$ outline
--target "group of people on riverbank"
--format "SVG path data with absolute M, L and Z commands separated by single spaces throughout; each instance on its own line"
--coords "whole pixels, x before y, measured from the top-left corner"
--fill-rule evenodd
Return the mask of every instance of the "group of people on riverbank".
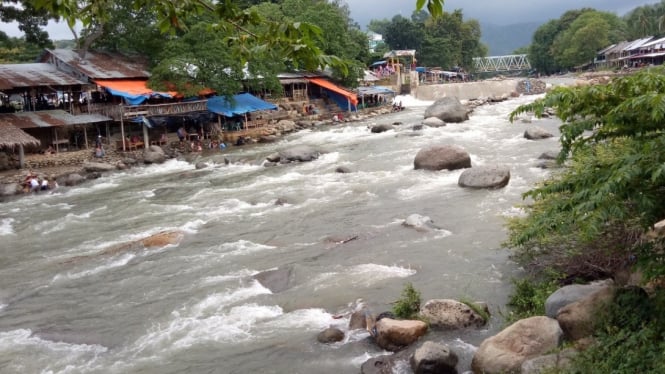
M 24 192 L 28 193 L 37 193 L 40 191 L 52 190 L 58 187 L 57 181 L 54 179 L 49 180 L 48 178 L 44 177 L 40 179 L 38 176 L 31 171 L 29 171 L 24 180 L 23 186 Z

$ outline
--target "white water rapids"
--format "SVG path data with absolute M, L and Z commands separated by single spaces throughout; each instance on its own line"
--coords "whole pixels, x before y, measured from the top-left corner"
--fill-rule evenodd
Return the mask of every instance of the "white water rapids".
M 477 108 L 468 122 L 414 131 L 412 126 L 421 123 L 426 104 L 404 98 L 405 112 L 290 134 L 274 144 L 232 147 L 205 160 L 214 166 L 197 171 L 191 163 L 173 160 L 164 164 L 118 172 L 85 184 L 0 203 L 0 373 L 358 373 L 364 360 L 385 353 L 368 341 L 365 331 L 348 332 L 344 342 L 326 346 L 316 342 L 316 334 L 332 325 L 346 330 L 348 313 L 359 298 L 376 313 L 390 309 L 406 282 L 411 282 L 424 298 L 462 298 L 488 302 L 493 318 L 485 329 L 450 334 L 432 333 L 428 339 L 450 343 L 468 355 L 484 338 L 500 330 L 511 278 L 520 273 L 500 244 L 506 237 L 504 218 L 520 213 L 521 194 L 549 174 L 536 166 L 541 152 L 558 149 L 558 137 L 533 142 L 522 137 L 527 126 L 538 125 L 558 135 L 556 120 L 533 120 L 533 124 L 507 122 L 509 111 L 535 97 L 525 97 Z M 413 159 L 420 148 L 435 143 L 457 144 L 471 154 L 472 165 L 499 163 L 510 167 L 512 177 L 507 187 L 497 190 L 468 190 L 456 185 L 462 170 L 434 172 L 413 169 Z M 105 248 L 145 237 L 163 230 L 182 230 L 186 235 L 180 244 L 152 250 L 137 250 L 101 255 Z M 317 161 L 264 168 L 260 161 L 274 151 L 304 143 L 324 152 Z M 270 269 L 290 269 L 288 289 L 273 293 L 252 276 Z M 400 225 L 412 213 L 428 216 L 443 230 L 420 232 Z M 400 122 L 395 130 L 373 135 L 367 125 Z M 331 243 L 326 237 L 358 237 L 344 244 Z M 225 166 L 223 156 L 250 161 Z M 338 166 L 349 167 L 351 174 L 335 173 Z

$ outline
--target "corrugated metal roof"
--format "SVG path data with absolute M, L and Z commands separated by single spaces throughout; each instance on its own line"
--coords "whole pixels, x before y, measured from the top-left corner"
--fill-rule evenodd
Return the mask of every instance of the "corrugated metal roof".
M 96 51 L 88 51 L 85 56 L 85 59 L 81 59 L 79 54 L 76 50 L 62 49 L 46 50 L 51 54 L 71 67 L 83 73 L 92 79 L 115 79 L 142 78 L 146 79 L 150 77 L 146 64 L 136 60 L 120 54 Z
M 112 121 L 111 118 L 97 114 L 72 115 L 65 111 L 61 110 L 50 110 L 48 111 L 25 112 L 0 114 L 0 122 L 8 123 L 20 129 L 31 128 L 57 127 L 71 125 L 95 123 L 99 122 Z
M 659 48 L 659 45 L 661 48 L 664 43 L 665 45 L 665 37 L 650 41 L 649 42 L 642 45 L 642 47 L 647 48 Z
M 649 36 L 644 38 L 635 40 L 630 42 L 625 48 L 624 46 L 624 51 L 630 51 L 639 48 L 646 43 L 650 41 L 653 37 L 654 36 Z
M 75 78 L 70 75 L 58 70 L 56 67 L 47 63 L 28 63 L 26 64 L 0 64 L 0 90 L 10 90 L 19 88 L 36 87 L 51 87 L 66 86 L 85 85 L 86 83 Z

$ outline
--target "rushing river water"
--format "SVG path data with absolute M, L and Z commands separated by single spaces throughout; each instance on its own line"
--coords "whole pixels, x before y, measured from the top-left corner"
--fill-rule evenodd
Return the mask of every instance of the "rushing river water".
M 124 171 L 78 186 L 0 204 L 0 373 L 359 373 L 361 364 L 370 357 L 386 353 L 367 341 L 367 332 L 349 333 L 343 342 L 327 346 L 316 342 L 316 334 L 330 325 L 346 329 L 349 312 L 360 299 L 374 312 L 389 310 L 406 282 L 411 282 L 424 298 L 462 298 L 487 302 L 493 315 L 486 329 L 447 334 L 432 332 L 428 339 L 452 344 L 467 355 L 485 338 L 501 329 L 512 278 L 520 273 L 500 244 L 505 238 L 504 217 L 519 214 L 520 195 L 548 174 L 535 166 L 542 151 L 557 149 L 557 137 L 533 142 L 523 138 L 526 123 L 508 124 L 508 113 L 519 104 L 531 101 L 533 96 L 477 108 L 468 122 L 414 131 L 412 126 L 421 122 L 426 106 L 413 105 L 399 113 L 292 134 L 273 144 L 229 148 L 224 155 L 247 160 L 260 160 L 270 153 L 296 144 L 308 144 L 323 152 L 317 161 L 266 168 L 255 162 L 224 165 L 223 161 L 208 169 L 196 170 L 192 164 L 173 160 L 161 165 Z M 436 143 L 458 144 L 470 153 L 473 165 L 497 163 L 511 167 L 510 185 L 500 190 L 469 190 L 456 185 L 461 170 L 434 172 L 413 169 L 413 159 L 420 148 Z M 178 245 L 105 254 L 101 253 L 112 245 L 136 240 L 163 230 L 182 230 L 186 235 Z M 290 288 L 275 294 L 252 277 L 269 269 L 290 269 Z M 423 233 L 400 225 L 412 213 L 428 216 L 442 229 Z M 369 133 L 368 124 L 403 122 L 396 130 L 378 134 Z M 535 124 L 557 134 L 556 120 L 533 120 Z M 326 239 L 358 237 L 342 245 Z M 335 173 L 338 166 L 347 166 L 352 173 Z

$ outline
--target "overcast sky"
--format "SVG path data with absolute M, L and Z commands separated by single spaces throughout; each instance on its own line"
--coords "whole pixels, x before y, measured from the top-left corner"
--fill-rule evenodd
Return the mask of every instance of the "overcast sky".
M 490 24 L 503 25 L 528 22 L 544 22 L 551 19 L 558 19 L 565 11 L 586 7 L 613 12 L 620 16 L 640 5 L 658 3 L 658 0 L 445 0 L 444 11 L 452 11 L 456 9 L 462 9 L 465 19 L 475 18 L 484 24 Z M 416 0 L 345 0 L 349 6 L 352 18 L 364 29 L 371 19 L 389 19 L 398 14 L 409 18 L 415 8 Z M 52 40 L 73 39 L 73 35 L 65 24 L 56 24 L 52 21 L 47 28 Z M 22 36 L 16 24 L 0 23 L 0 29 L 10 36 Z
M 587 7 L 615 13 L 620 16 L 640 5 L 659 3 L 659 0 L 444 0 L 444 10 L 449 12 L 461 8 L 465 19 L 475 18 L 484 24 L 503 25 L 528 22 L 543 22 L 560 17 L 565 11 Z M 352 18 L 361 25 L 364 29 L 371 19 L 390 19 L 395 15 L 399 14 L 405 17 L 409 18 L 415 8 L 416 0 L 345 0 L 351 11 Z

